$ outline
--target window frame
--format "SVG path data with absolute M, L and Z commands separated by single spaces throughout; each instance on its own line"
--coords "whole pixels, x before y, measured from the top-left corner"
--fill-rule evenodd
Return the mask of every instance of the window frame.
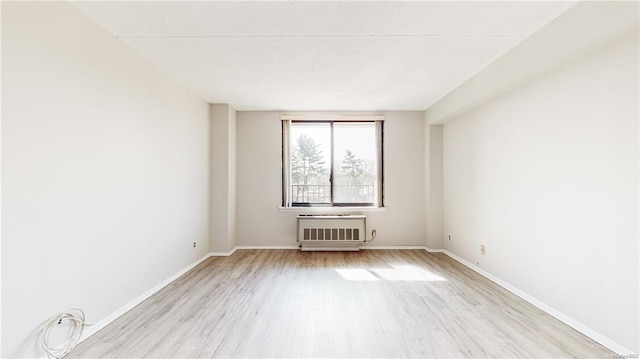
M 379 116 L 363 116 L 360 118 L 339 119 L 330 117 L 315 119 L 281 116 L 282 136 L 282 160 L 281 164 L 282 168 L 282 198 L 281 207 L 286 208 L 384 208 L 384 119 Z M 353 203 L 345 202 L 334 202 L 334 123 L 374 123 L 376 132 L 377 178 L 377 202 L 357 202 Z M 291 199 L 291 140 L 290 135 L 291 125 L 295 123 L 326 123 L 330 124 L 330 152 L 329 156 L 330 164 L 329 184 L 330 190 L 330 203 L 301 202 L 293 202 Z

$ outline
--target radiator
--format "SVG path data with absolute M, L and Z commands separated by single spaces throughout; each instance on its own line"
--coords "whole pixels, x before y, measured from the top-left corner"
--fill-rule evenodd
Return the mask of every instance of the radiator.
M 358 251 L 360 244 L 364 242 L 366 234 L 366 216 L 362 215 L 299 215 L 297 218 L 297 240 L 302 251 L 321 250 Z

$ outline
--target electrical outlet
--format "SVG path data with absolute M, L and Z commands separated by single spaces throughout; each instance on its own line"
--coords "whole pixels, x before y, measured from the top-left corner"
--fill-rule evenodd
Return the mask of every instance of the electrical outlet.
M 371 234 L 372 232 L 372 237 L 375 237 L 377 235 L 377 231 L 376 229 L 372 229 Z
M 193 242 L 193 247 L 195 248 L 197 244 L 195 243 L 197 242 Z
M 452 236 L 450 235 L 448 235 L 448 240 L 451 241 L 452 241 Z
M 482 244 L 480 246 L 480 253 L 481 255 L 485 255 L 485 246 L 486 245 Z

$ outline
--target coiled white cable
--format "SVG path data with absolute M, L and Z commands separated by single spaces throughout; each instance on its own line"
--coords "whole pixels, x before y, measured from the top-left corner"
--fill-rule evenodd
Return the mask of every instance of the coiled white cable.
M 365 239 L 364 242 L 365 243 L 367 244 L 373 241 L 374 240 L 375 240 L 377 232 L 375 230 L 372 232 L 372 236 L 371 239 Z
M 85 326 L 94 325 L 85 322 L 85 313 L 80 309 L 74 308 L 54 316 L 45 322 L 42 334 L 42 339 L 41 343 L 44 350 L 47 354 L 48 358 L 54 358 L 58 359 L 63 357 L 73 350 L 79 341 Z M 66 320 L 71 321 L 71 331 L 68 338 L 64 342 L 52 347 L 51 338 L 56 331 L 59 325 Z

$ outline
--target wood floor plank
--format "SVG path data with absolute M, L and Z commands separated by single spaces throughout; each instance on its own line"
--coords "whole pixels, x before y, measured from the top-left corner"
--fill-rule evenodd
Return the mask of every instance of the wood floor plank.
M 294 250 L 241 250 L 229 257 L 211 257 L 79 345 L 67 358 L 315 358 L 324 357 L 363 358 L 601 358 L 614 353 L 443 254 L 414 250 L 370 250 L 358 252 L 301 252 Z

